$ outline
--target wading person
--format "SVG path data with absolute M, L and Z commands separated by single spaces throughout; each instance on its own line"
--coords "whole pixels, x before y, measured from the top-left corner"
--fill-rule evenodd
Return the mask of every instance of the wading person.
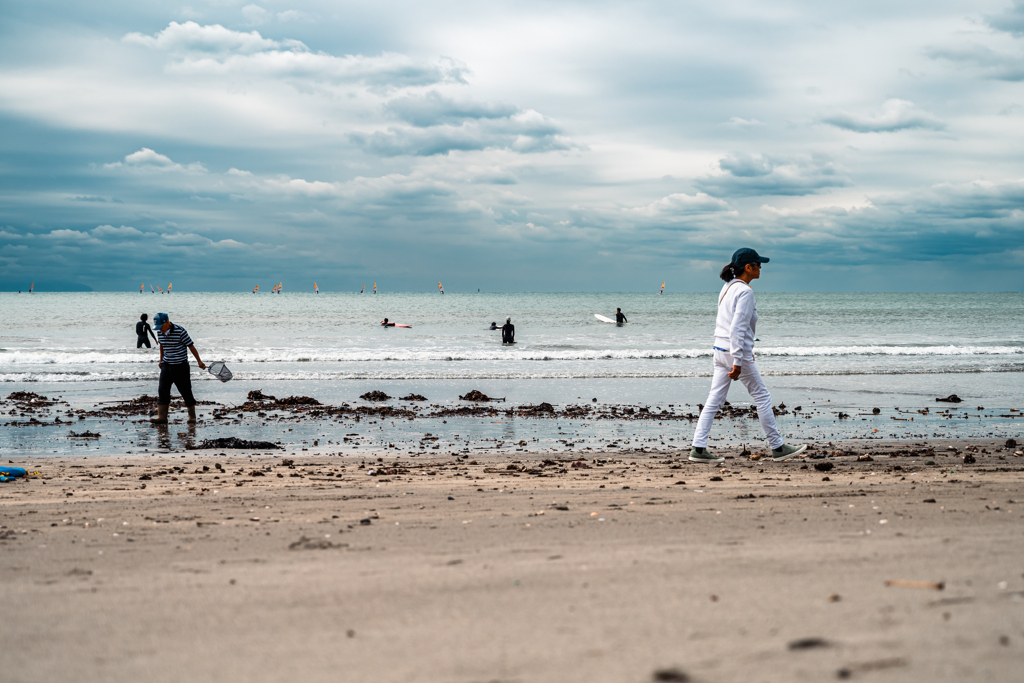
M 506 323 L 501 327 L 502 335 L 502 344 L 510 344 L 515 343 L 515 327 L 511 322 L 511 318 L 507 316 Z
M 167 424 L 171 385 L 176 386 L 188 410 L 188 423 L 196 423 L 196 402 L 192 392 L 190 374 L 190 367 L 186 351 L 190 351 L 202 370 L 206 367 L 187 332 L 183 327 L 173 324 L 166 313 L 157 313 L 153 321 L 158 330 L 158 341 L 160 348 L 160 375 L 158 391 L 158 415 L 150 421 L 155 424 Z
M 745 387 L 756 404 L 758 416 L 771 448 L 771 460 L 778 461 L 789 459 L 806 450 L 807 446 L 785 445 L 777 427 L 772 407 L 771 398 L 754 361 L 753 353 L 757 316 L 754 294 L 749 284 L 760 276 L 761 264 L 769 262 L 768 258 L 759 256 L 755 250 L 743 247 L 733 254 L 732 261 L 723 268 L 719 277 L 726 282 L 720 294 L 714 341 L 714 370 L 711 390 L 706 404 L 700 414 L 689 457 L 690 462 L 720 463 L 725 459 L 712 454 L 707 448 L 707 440 L 716 414 L 725 401 L 732 381 L 738 379 Z
M 148 348 L 152 348 L 149 339 L 151 336 L 155 341 L 156 338 L 151 327 L 148 322 L 148 314 L 144 313 L 140 316 L 140 321 L 136 323 L 137 343 L 137 349 L 142 347 L 144 345 Z

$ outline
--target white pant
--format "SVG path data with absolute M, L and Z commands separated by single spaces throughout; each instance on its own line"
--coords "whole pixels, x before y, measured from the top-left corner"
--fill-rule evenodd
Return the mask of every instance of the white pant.
M 729 353 L 715 349 L 714 354 L 714 371 L 711 390 L 706 404 L 701 411 L 693 441 L 693 447 L 706 448 L 708 436 L 717 413 L 725 401 L 732 381 L 728 376 L 733 367 L 733 357 Z M 768 438 L 769 446 L 773 449 L 781 447 L 784 442 L 778 430 L 772 407 L 771 396 L 765 385 L 755 364 L 749 363 L 742 366 L 739 380 L 745 386 L 756 405 L 759 419 L 763 430 Z

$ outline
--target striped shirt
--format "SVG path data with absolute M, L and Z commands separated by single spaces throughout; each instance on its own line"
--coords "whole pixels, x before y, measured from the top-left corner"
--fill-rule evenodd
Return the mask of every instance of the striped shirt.
M 158 330 L 158 341 L 162 348 L 163 352 L 163 362 L 169 364 L 175 364 L 188 363 L 187 351 L 187 347 L 193 344 L 193 342 L 184 328 L 175 324 L 171 323 L 171 327 L 166 333 Z

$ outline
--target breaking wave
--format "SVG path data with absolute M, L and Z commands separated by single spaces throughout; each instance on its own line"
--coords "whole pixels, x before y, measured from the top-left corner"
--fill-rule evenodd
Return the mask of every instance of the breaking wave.
M 674 360 L 710 357 L 713 351 L 709 348 L 657 349 L 596 349 L 564 347 L 556 348 L 514 348 L 461 349 L 365 348 L 307 349 L 285 348 L 214 348 L 204 349 L 203 356 L 231 363 L 309 363 L 516 361 Z M 867 345 L 858 346 L 757 347 L 754 354 L 761 357 L 862 357 L 879 356 L 896 357 L 1015 356 L 1024 355 L 1024 346 L 923 346 Z M 74 366 L 96 364 L 142 364 L 157 365 L 155 352 L 143 353 L 128 349 L 52 350 L 0 349 L 0 366 L 45 365 Z

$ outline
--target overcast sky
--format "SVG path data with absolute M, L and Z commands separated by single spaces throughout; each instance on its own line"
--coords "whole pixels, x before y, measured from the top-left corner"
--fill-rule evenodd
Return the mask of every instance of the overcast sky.
M 204 1 L 176 2 L 4 0 L 0 19 L 0 288 L 125 290 L 173 281 L 177 290 L 242 290 L 284 282 L 286 290 L 352 290 L 375 281 L 385 291 L 432 291 L 441 280 L 448 291 L 618 291 L 718 289 L 717 273 L 736 247 L 749 246 L 772 258 L 758 287 L 778 291 L 1023 290 L 1024 279 L 1024 0 L 861 2 L 478 2 Z

